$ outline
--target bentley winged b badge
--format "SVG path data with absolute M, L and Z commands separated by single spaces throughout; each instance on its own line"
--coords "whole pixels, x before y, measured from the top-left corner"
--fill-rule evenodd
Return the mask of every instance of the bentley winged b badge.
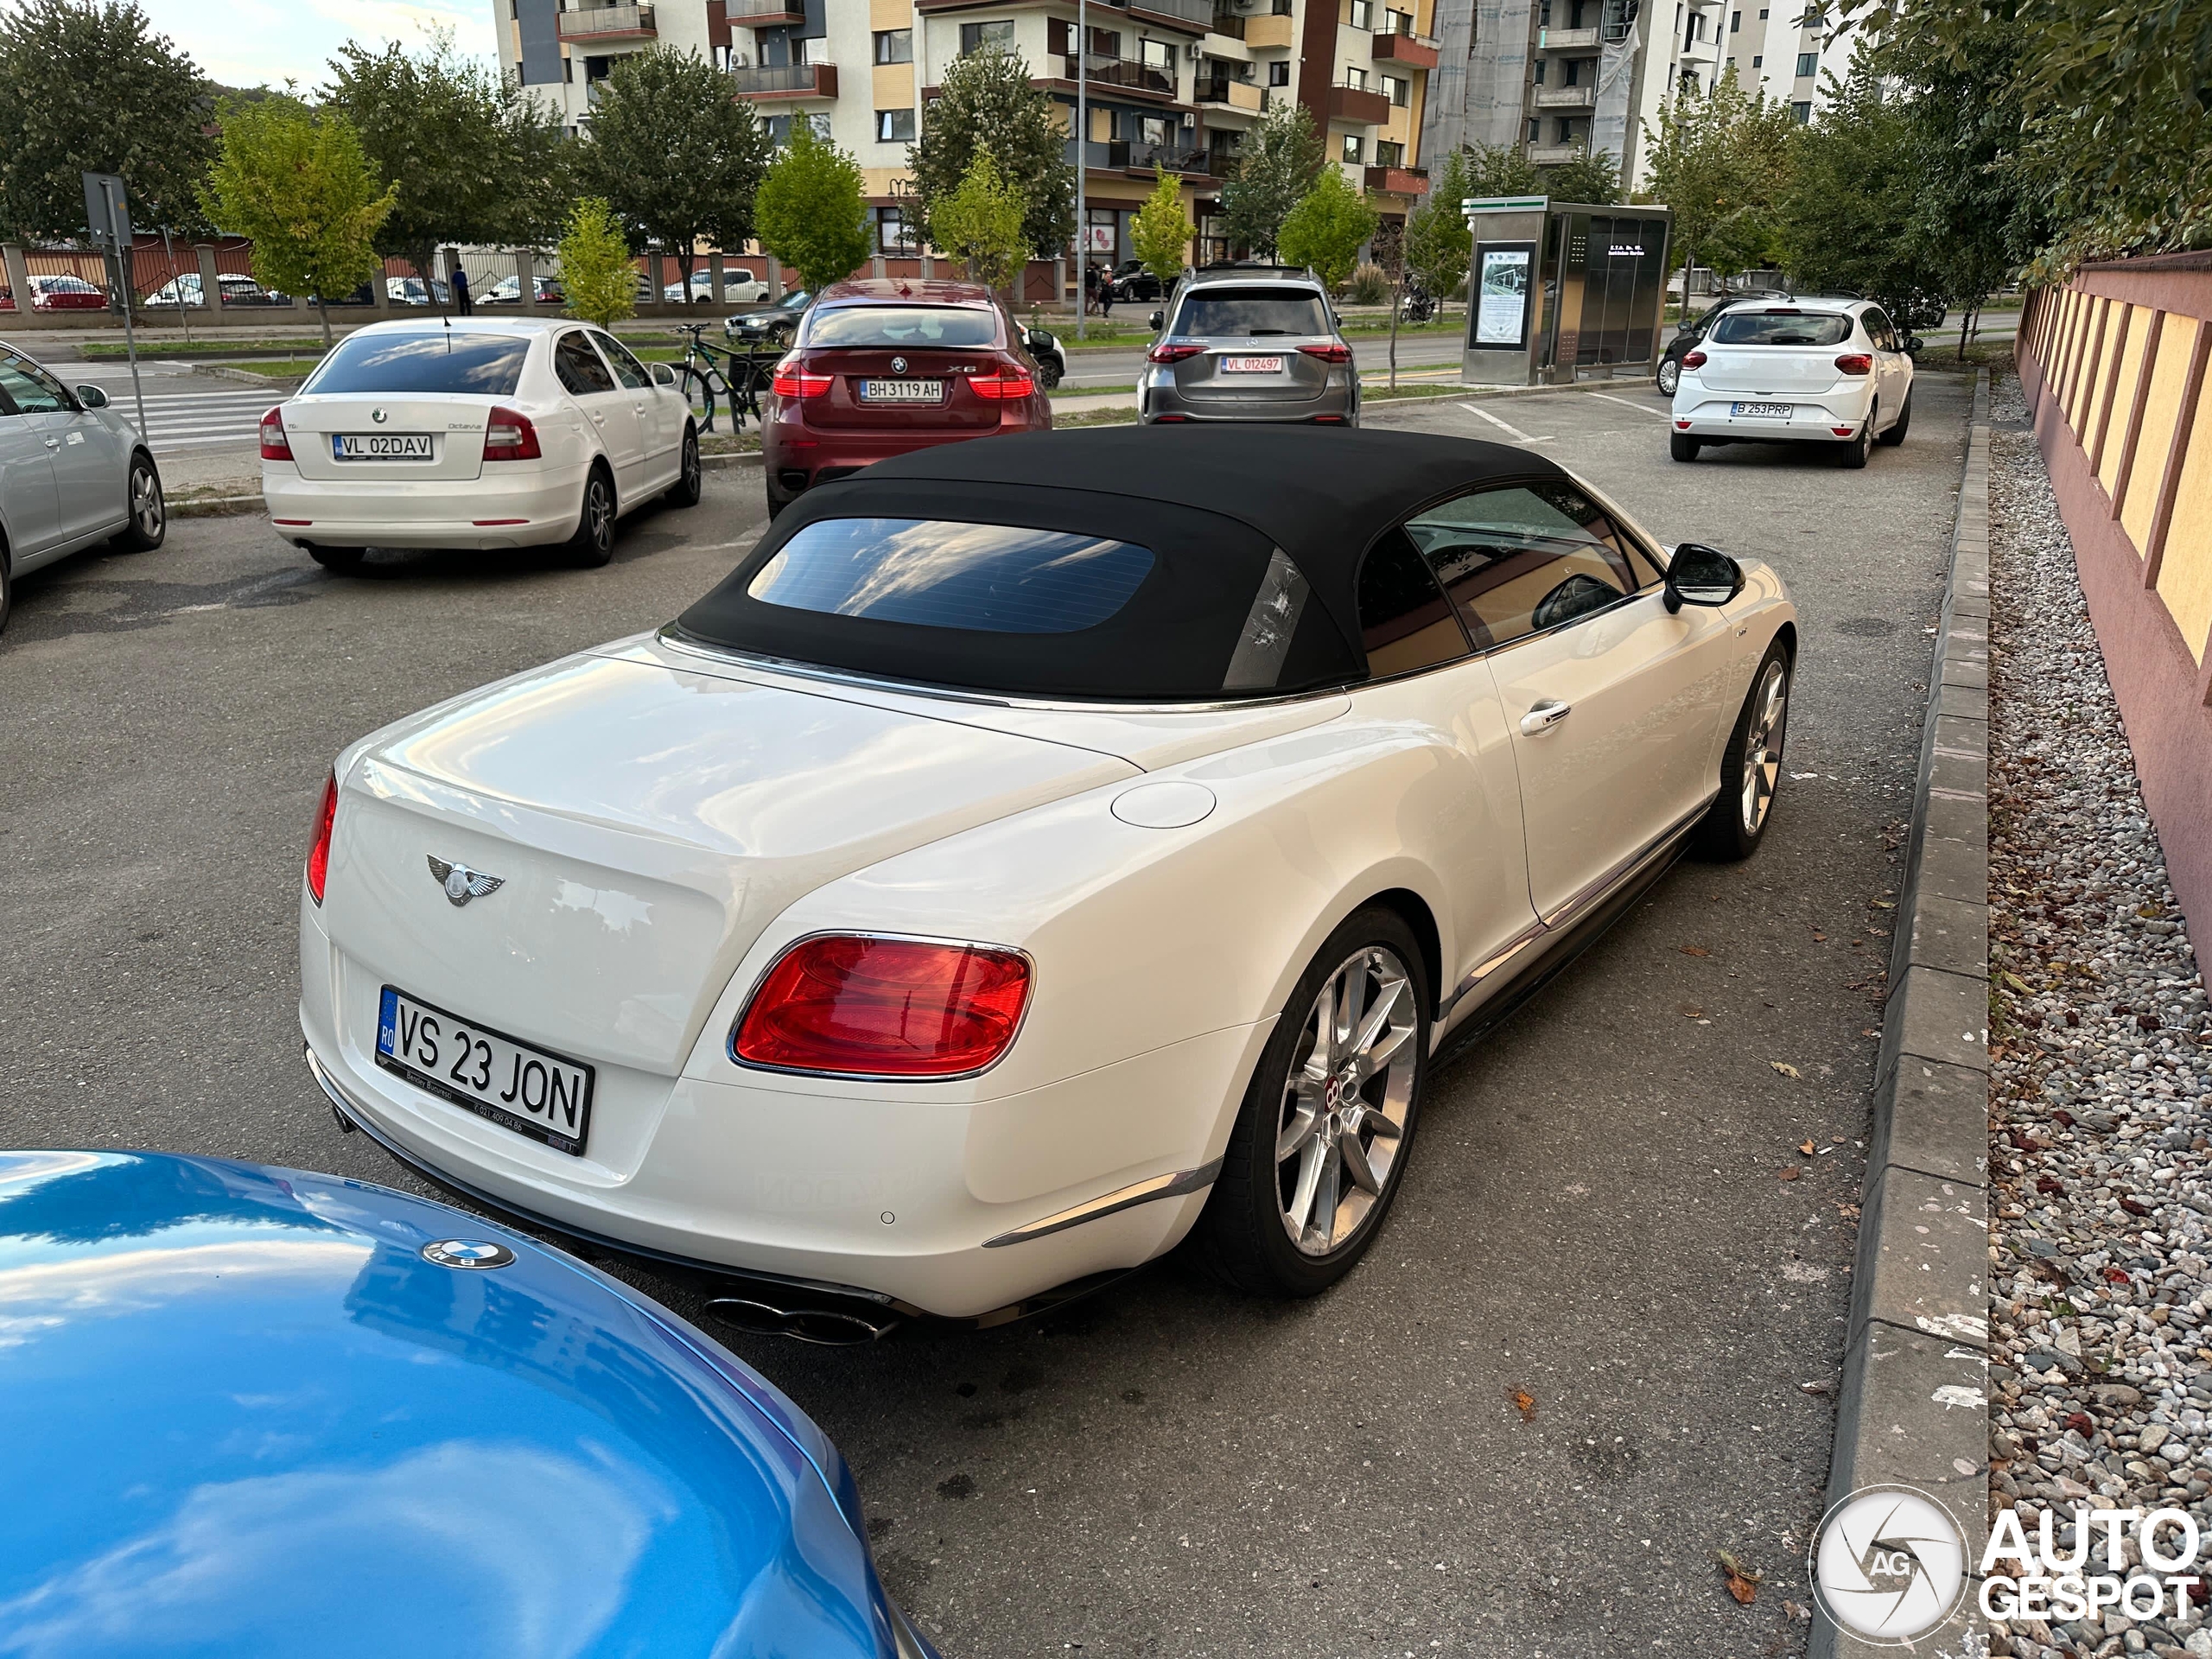
M 427 861 L 429 871 L 442 885 L 446 898 L 455 907 L 466 906 L 473 899 L 487 896 L 504 885 L 504 879 L 472 870 L 461 865 L 449 863 L 433 855 L 428 855 Z

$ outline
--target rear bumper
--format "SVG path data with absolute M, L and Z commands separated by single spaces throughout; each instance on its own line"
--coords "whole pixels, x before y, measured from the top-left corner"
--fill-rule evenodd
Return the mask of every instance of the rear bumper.
M 1142 423 L 1155 423 L 1164 417 L 1177 422 L 1234 423 L 1358 423 L 1359 403 L 1356 384 L 1332 385 L 1319 396 L 1300 398 L 1256 397 L 1199 399 L 1185 396 L 1168 372 L 1162 372 L 1139 385 L 1138 414 Z
M 280 537 L 296 544 L 480 549 L 526 546 L 565 541 L 575 533 L 580 518 L 585 468 L 543 468 L 464 480 L 309 480 L 302 477 L 294 463 L 264 462 L 264 494 L 273 527 Z
M 763 460 L 772 491 L 787 498 L 817 484 L 860 470 L 877 461 L 949 444 L 1044 428 L 1001 421 L 999 426 L 953 431 L 901 430 L 848 432 L 812 428 L 778 416 L 768 421 L 764 435 Z
M 1872 386 L 1816 393 L 1779 392 L 1770 394 L 1712 391 L 1696 385 L 1686 373 L 1675 394 L 1669 429 L 1685 435 L 1715 441 L 1800 442 L 1829 443 L 1848 442 L 1848 435 L 1838 435 L 1839 426 L 1854 433 L 1867 419 L 1873 398 Z M 1792 412 L 1787 418 L 1734 414 L 1737 405 L 1755 403 L 1787 404 Z

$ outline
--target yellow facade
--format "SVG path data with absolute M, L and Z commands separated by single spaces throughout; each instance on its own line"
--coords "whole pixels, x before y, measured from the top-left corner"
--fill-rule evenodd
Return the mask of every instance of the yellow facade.
M 2192 654 L 2202 665 L 2212 626 L 2212 376 L 2199 392 L 2191 429 L 2191 440 L 2182 467 L 2155 587 Z
M 2146 345 L 2155 313 L 2145 308 L 2130 307 L 2125 336 L 2119 356 L 2118 374 L 2111 397 L 2111 414 L 2107 423 L 2102 450 L 2098 458 L 2098 476 L 2108 495 L 2115 489 L 2121 457 L 2124 453 L 2126 424 L 2132 415 L 2145 359 Z
M 2195 320 L 2171 314 L 2166 316 L 2159 340 L 2133 464 L 2120 515 L 2121 525 L 2139 556 L 2145 548 L 2186 383 L 2188 367 L 2199 326 Z

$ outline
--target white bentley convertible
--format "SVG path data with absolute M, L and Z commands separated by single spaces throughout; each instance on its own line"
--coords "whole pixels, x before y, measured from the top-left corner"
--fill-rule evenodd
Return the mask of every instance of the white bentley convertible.
M 1236 428 L 1047 435 L 922 451 L 805 496 L 715 591 L 662 631 L 582 653 L 434 708 L 352 746 L 334 767 L 302 892 L 302 1017 L 310 1064 L 343 1120 L 434 1179 L 569 1236 L 709 1271 L 730 1317 L 817 1337 L 863 1336 L 917 1313 L 987 1323 L 1027 1312 L 1192 1241 L 1223 1275 L 1258 1293 L 1310 1294 L 1345 1272 L 1380 1227 L 1414 1145 L 1425 1071 L 1444 1045 L 1482 1031 L 1599 932 L 1686 847 L 1740 859 L 1763 838 L 1779 776 L 1796 620 L 1777 575 L 1695 544 L 1664 551 L 1584 483 L 1527 451 L 1443 437 Z

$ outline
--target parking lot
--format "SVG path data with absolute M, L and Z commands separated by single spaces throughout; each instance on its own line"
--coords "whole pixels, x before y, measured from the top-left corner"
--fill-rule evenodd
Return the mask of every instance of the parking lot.
M 1804 626 L 1783 791 L 1765 848 L 1746 866 L 1678 866 L 1618 928 L 1482 1047 L 1433 1079 L 1418 1154 L 1378 1247 L 1338 1290 L 1303 1304 L 1252 1304 L 1213 1289 L 1170 1260 L 1047 1320 L 976 1334 L 906 1331 L 864 1350 L 729 1339 L 822 1423 L 855 1465 L 887 1585 L 952 1656 L 1037 1654 L 1476 1655 L 1527 1659 L 1654 1651 L 1739 1659 L 1803 1651 L 1804 1553 L 1827 1471 L 1881 982 L 1964 434 L 1967 382 L 1923 373 L 1910 441 L 1857 473 L 1786 451 L 1722 449 L 1688 467 L 1667 460 L 1663 403 L 1633 380 L 1507 399 L 1371 408 L 1368 421 L 1531 445 L 1592 480 L 1663 540 L 1695 539 L 1774 563 L 1793 587 Z M 253 1159 L 411 1185 L 365 1137 L 342 1135 L 302 1065 L 294 1002 L 300 861 L 330 758 L 360 733 L 433 701 L 568 650 L 660 624 L 717 580 L 766 522 L 757 468 L 712 472 L 702 505 L 629 521 L 608 568 L 564 570 L 538 554 L 397 556 L 352 580 L 324 574 L 253 517 L 177 521 L 160 552 L 81 557 L 22 581 L 0 660 L 0 1138 L 11 1145 L 137 1146 Z M 1765 1575 L 1752 1605 L 1729 1597 L 1717 1551 Z

